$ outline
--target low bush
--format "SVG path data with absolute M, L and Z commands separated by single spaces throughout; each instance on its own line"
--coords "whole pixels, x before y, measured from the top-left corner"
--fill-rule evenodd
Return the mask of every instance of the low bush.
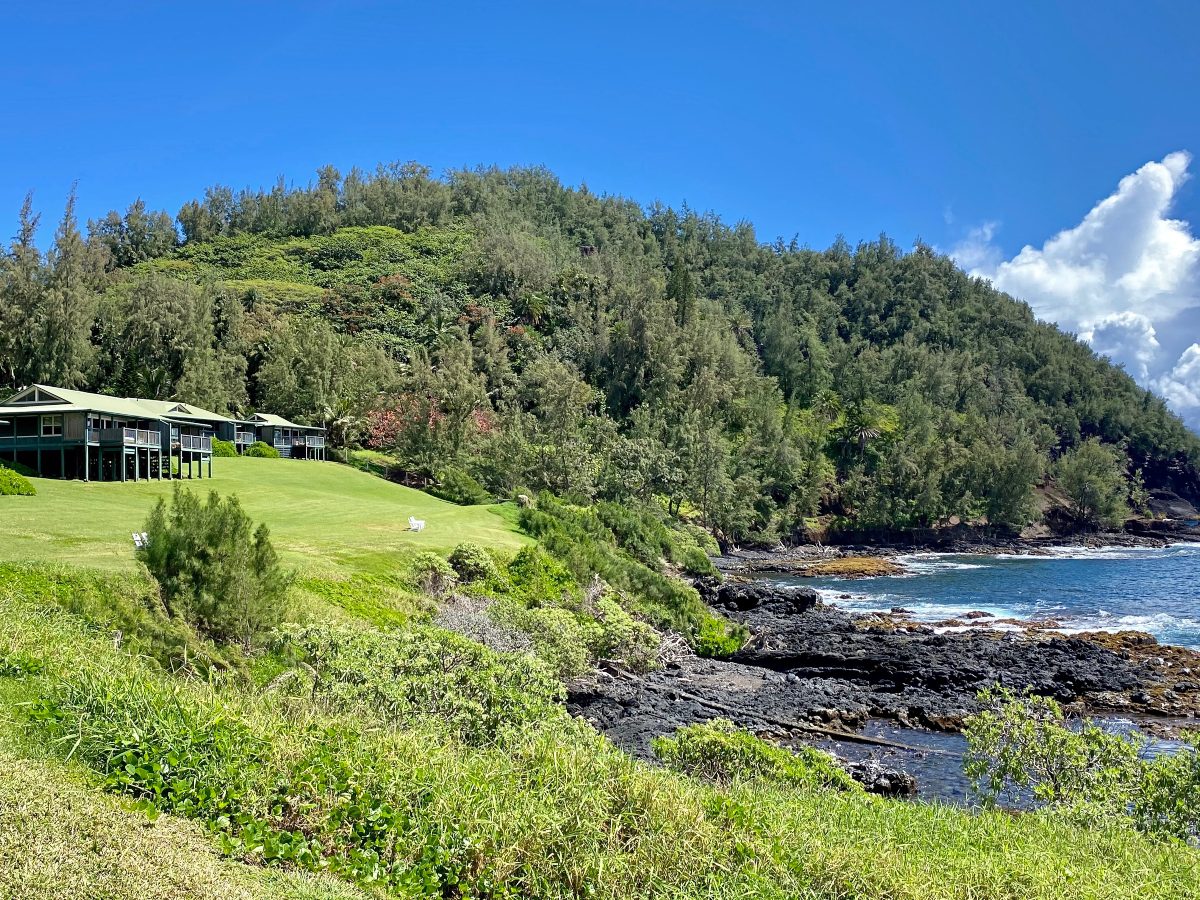
M 212 441 L 212 454 L 214 457 L 229 458 L 237 456 L 236 448 L 233 442 L 222 440 L 215 437 Z
M 706 552 L 698 547 L 690 547 L 685 550 L 680 561 L 680 565 L 683 572 L 688 575 L 694 577 L 716 574 L 716 570 L 710 558 Z
M 416 555 L 411 565 L 412 571 L 419 589 L 436 598 L 444 597 L 452 591 L 458 582 L 458 575 L 448 561 L 432 551 L 422 551 Z
M 538 661 L 525 654 L 499 654 L 456 634 L 438 628 L 422 626 L 384 632 L 353 627 L 298 626 L 281 629 L 273 647 L 294 664 L 302 663 L 303 696 L 316 700 L 332 711 L 364 714 L 391 727 L 426 719 L 449 728 L 458 739 L 477 745 L 493 742 L 504 728 L 542 720 L 559 712 L 563 689 Z
M 472 476 L 464 470 L 456 467 L 447 467 L 438 474 L 435 483 L 426 488 L 427 492 L 441 499 L 460 505 L 474 505 L 490 503 L 493 499 L 492 495 Z
M 679 728 L 672 737 L 655 738 L 652 745 L 656 756 L 672 769 L 721 784 L 727 784 L 739 779 L 761 779 L 779 785 L 809 789 L 829 788 L 857 793 L 863 793 L 863 788 L 826 753 L 807 746 L 801 746 L 792 751 L 763 740 L 725 720 L 717 719 L 706 723 Z
M 482 581 L 498 576 L 498 570 L 494 560 L 485 548 L 476 543 L 464 542 L 456 546 L 449 556 L 448 562 L 463 583 Z
M 722 656 L 734 653 L 743 645 L 747 634 L 745 628 L 718 617 L 706 606 L 693 588 L 653 567 L 619 546 L 614 532 L 604 523 L 600 511 L 569 506 L 546 493 L 539 497 L 537 508 L 520 509 L 520 524 L 525 531 L 539 540 L 546 550 L 559 559 L 574 578 L 584 583 L 596 573 L 624 597 L 629 611 L 644 618 L 660 629 L 672 629 L 682 634 L 697 652 L 709 656 Z M 625 518 L 614 518 L 615 514 L 608 517 L 631 535 L 633 526 Z M 647 552 L 644 545 L 638 553 Z
M 13 496 L 32 496 L 36 494 L 36 489 L 26 477 L 8 468 L 0 467 L 0 496 L 6 495 Z
M 635 671 L 646 671 L 657 662 L 660 638 L 653 628 L 628 613 L 608 586 L 596 576 L 582 589 L 563 564 L 536 545 L 520 550 L 508 564 L 500 598 L 493 608 L 493 614 L 502 624 L 519 629 L 529 635 L 538 653 L 562 678 L 570 678 L 587 670 L 596 660 L 605 659 L 616 661 Z
M 268 528 L 262 523 L 255 529 L 234 495 L 224 498 L 214 491 L 203 504 L 198 497 L 176 485 L 170 506 L 160 499 L 145 526 L 150 543 L 136 552 L 159 585 L 168 613 L 195 626 L 201 633 L 219 642 L 239 642 L 248 648 L 260 634 L 278 624 L 284 617 L 292 576 L 284 571 L 270 540 Z
M 1104 819 L 1127 822 L 1148 833 L 1197 842 L 1200 833 L 1200 732 L 1187 737 L 1192 749 L 1145 759 L 1143 753 L 1145 739 L 1137 735 L 1111 733 L 1089 719 L 1069 724 L 1060 705 L 1051 698 L 1016 695 L 1005 689 L 980 694 L 985 710 L 967 720 L 965 734 L 969 745 L 963 767 L 977 793 L 989 804 L 1029 794 L 1049 807 L 1063 809 L 1086 822 Z
M 568 680 L 589 671 L 593 659 L 591 649 L 600 639 L 600 628 L 596 623 L 587 621 L 569 610 L 559 607 L 528 607 L 501 601 L 491 607 L 491 615 L 500 624 L 526 633 L 531 640 L 537 657 L 547 665 L 559 679 Z
M 37 477 L 38 474 L 36 470 L 14 460 L 6 460 L 0 459 L 0 469 L 8 469 L 20 475 L 30 478 Z
M 256 441 L 245 450 L 243 455 L 248 457 L 277 459 L 281 458 L 280 452 L 272 446 L 262 441 Z

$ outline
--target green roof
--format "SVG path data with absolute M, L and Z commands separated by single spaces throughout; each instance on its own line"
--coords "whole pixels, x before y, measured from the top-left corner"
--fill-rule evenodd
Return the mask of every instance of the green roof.
M 169 415 L 174 418 L 201 421 L 232 421 L 227 417 L 182 401 L 170 401 L 139 398 L 122 398 L 46 385 L 36 384 L 11 396 L 0 408 L 6 414 L 24 413 L 55 414 L 66 412 L 96 412 L 136 419 L 162 419 Z M 13 404 L 12 400 L 34 390 L 62 399 L 62 403 L 44 402 L 29 404 Z
M 288 428 L 323 431 L 320 426 L 300 425 L 273 414 L 259 413 L 249 419 L 235 419 L 197 406 L 186 401 L 137 398 L 122 398 L 40 384 L 35 384 L 9 397 L 0 407 L 0 414 L 32 413 L 37 414 L 60 414 L 66 412 L 98 412 L 127 418 L 180 421 L 185 422 L 230 422 L 240 424 L 262 424 Z M 43 402 L 13 405 L 12 400 L 33 391 L 59 398 L 62 402 Z

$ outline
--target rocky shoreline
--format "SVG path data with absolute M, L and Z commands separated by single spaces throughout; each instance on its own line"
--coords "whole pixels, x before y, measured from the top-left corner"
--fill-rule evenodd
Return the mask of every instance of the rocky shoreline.
M 830 732 L 856 738 L 869 720 L 887 720 L 907 727 L 954 732 L 978 709 L 977 692 L 995 685 L 1052 696 L 1076 713 L 1144 718 L 1150 731 L 1169 734 L 1173 723 L 1200 719 L 1200 652 L 1160 644 L 1151 636 L 1137 633 L 1064 635 L 1045 628 L 999 631 L 982 616 L 954 634 L 908 620 L 902 611 L 863 617 L 822 603 L 815 590 L 804 587 L 783 587 L 734 577 L 696 582 L 705 601 L 729 618 L 747 626 L 753 638 L 729 660 L 711 660 L 685 654 L 648 675 L 634 676 L 617 670 L 601 671 L 570 685 L 568 707 L 636 756 L 650 757 L 650 740 L 677 727 L 720 717 L 759 733 L 783 740 L 828 738 Z M 875 769 L 861 776 L 910 792 L 900 773 Z
M 928 553 L 968 555 L 991 555 L 1007 553 L 1041 556 L 1049 555 L 1064 547 L 1095 549 L 1124 548 L 1160 548 L 1179 543 L 1200 543 L 1200 526 L 1192 526 L 1180 521 L 1131 520 L 1122 531 L 1093 532 L 1070 535 L 998 535 L 967 528 L 930 529 L 905 535 L 892 534 L 879 541 L 843 542 L 828 544 L 803 544 L 772 549 L 732 549 L 712 560 L 720 571 L 733 574 L 748 574 L 762 572 L 789 572 L 798 567 L 848 558 L 879 558 L 886 559 Z

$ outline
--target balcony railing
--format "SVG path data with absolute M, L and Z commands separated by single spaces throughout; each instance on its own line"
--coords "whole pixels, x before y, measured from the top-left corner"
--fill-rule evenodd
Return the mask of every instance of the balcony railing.
M 141 448 L 162 449 L 162 436 L 158 430 L 117 427 L 118 428 L 87 429 L 87 438 L 90 443 L 95 443 L 111 445 L 116 444 L 128 447 Z
M 243 431 L 237 431 L 235 434 L 235 443 L 241 445 L 255 443 L 255 436 L 253 432 Z
M 320 448 L 324 447 L 326 439 L 322 436 L 297 436 L 292 439 L 293 446 L 297 447 Z
M 189 451 L 206 452 L 211 453 L 212 449 L 212 440 L 211 436 L 188 435 L 185 434 L 180 436 L 180 446 L 181 450 Z

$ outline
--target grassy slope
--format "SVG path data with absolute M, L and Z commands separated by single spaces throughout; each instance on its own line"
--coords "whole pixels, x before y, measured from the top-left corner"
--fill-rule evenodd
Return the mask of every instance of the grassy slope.
M 423 549 L 449 549 L 462 540 L 509 548 L 519 547 L 523 540 L 509 518 L 488 507 L 461 507 L 342 465 L 315 461 L 224 458 L 213 460 L 213 479 L 182 482 L 194 490 L 235 493 L 253 520 L 266 522 L 285 560 L 306 575 L 338 578 L 361 572 L 385 572 L 394 568 L 393 557 Z M 172 482 L 89 483 L 36 479 L 37 497 L 6 497 L 0 512 L 0 560 L 19 562 L 51 561 L 91 567 L 126 569 L 134 566 L 130 533 L 141 529 L 156 499 L 171 495 Z M 421 534 L 407 530 L 410 514 L 428 523 Z
M 85 897 L 109 900 L 367 900 L 368 895 L 345 882 L 321 876 L 246 867 L 221 856 L 200 825 L 165 814 L 152 822 L 123 799 L 102 792 L 95 775 L 82 766 L 52 758 L 47 747 L 21 727 L 20 718 L 12 714 L 34 695 L 23 682 L 0 679 L 0 840 L 0 896 L 8 900 L 74 900 Z

